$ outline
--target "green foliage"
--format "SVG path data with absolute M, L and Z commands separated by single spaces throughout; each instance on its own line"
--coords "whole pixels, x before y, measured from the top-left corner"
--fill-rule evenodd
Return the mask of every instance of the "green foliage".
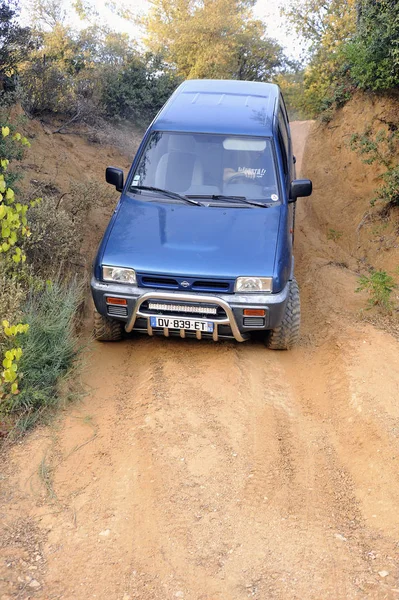
M 17 69 L 20 62 L 24 59 L 28 52 L 30 45 L 30 32 L 29 28 L 20 27 L 16 19 L 18 15 L 17 3 L 12 0 L 0 0 L 0 104 L 6 105 L 15 101 L 16 97 L 15 93 L 17 85 Z
M 382 90 L 395 88 L 399 83 L 399 3 L 391 0 L 358 0 L 358 25 L 356 34 L 353 40 L 347 44 L 344 51 L 346 59 L 350 66 L 351 75 L 356 85 L 361 89 Z
M 383 174 L 384 184 L 378 191 L 378 196 L 375 200 L 377 199 L 383 202 L 393 206 L 399 206 L 399 167 L 395 167 L 388 170 L 387 172 Z
M 5 175 L 11 158 L 16 155 L 14 151 L 7 152 L 11 145 L 3 143 L 0 149 L 5 154 L 0 154 L 0 254 L 12 252 L 12 259 L 15 263 L 24 262 L 26 258 L 20 247 L 22 237 L 30 235 L 26 213 L 30 205 L 18 202 L 13 189 L 9 185 Z M 12 137 L 11 148 L 19 145 L 26 146 L 30 146 L 29 141 L 19 133 L 15 133 Z M 1 127 L 1 136 L 3 140 L 9 137 L 11 132 L 9 127 L 6 125 Z M 35 200 L 30 203 L 31 207 L 39 201 Z
M 350 79 L 348 79 L 346 61 L 342 51 L 343 46 L 354 34 L 356 27 L 356 0 L 294 0 L 284 12 L 290 25 L 305 42 L 307 50 L 307 64 L 304 74 L 304 92 L 301 101 L 302 109 L 313 118 L 325 110 L 329 111 L 333 107 L 340 107 L 348 100 L 353 92 Z
M 361 156 L 364 163 L 369 164 L 377 163 L 386 169 L 381 177 L 385 183 L 377 190 L 376 197 L 371 200 L 372 206 L 379 200 L 391 206 L 395 205 L 399 206 L 399 168 L 396 163 L 396 158 L 399 151 L 399 132 L 393 124 L 387 129 L 382 129 L 374 134 L 371 127 L 367 128 L 363 134 L 352 134 L 350 141 L 350 148 Z
M 286 105 L 290 120 L 305 120 L 312 117 L 312 111 L 309 111 L 304 101 L 304 70 L 297 65 L 294 65 L 293 69 L 277 75 L 274 82 L 279 85 L 282 91 Z
M 150 54 L 144 56 L 134 55 L 121 67 L 117 69 L 108 70 L 105 75 L 102 93 L 102 102 L 104 106 L 106 115 L 111 118 L 130 120 L 143 127 L 148 124 L 164 104 L 181 80 L 166 66 L 161 57 Z
M 398 131 L 395 129 L 388 131 L 384 129 L 379 130 L 376 134 L 373 134 L 372 128 L 368 127 L 363 134 L 353 134 L 350 139 L 350 148 L 361 156 L 364 164 L 372 164 L 376 162 L 388 169 L 392 166 L 393 156 L 398 146 L 399 136 Z
M 28 140 L 19 133 L 12 134 L 10 127 L 6 124 L 1 127 L 1 138 L 3 142 L 0 146 L 0 252 L 3 265 L 13 261 L 14 266 L 25 262 L 26 257 L 21 248 L 22 239 L 30 235 L 26 213 L 28 212 L 29 204 L 18 203 L 13 189 L 9 185 L 10 178 L 6 178 L 11 158 L 20 158 L 20 154 L 15 148 L 21 146 L 30 146 Z M 22 355 L 22 349 L 14 343 L 18 335 L 28 332 L 29 326 L 21 323 L 13 324 L 7 319 L 3 319 L 2 323 L 3 333 L 3 342 L 0 346 L 3 354 L 2 366 L 3 370 L 0 377 L 0 399 L 8 399 L 14 394 L 18 394 L 18 364 Z M 34 206 L 38 201 L 31 201 L 30 206 Z M 3 317 L 8 315 L 4 313 Z
M 75 330 L 76 313 L 82 300 L 82 288 L 76 280 L 63 283 L 58 281 L 44 283 L 40 289 L 32 293 L 25 308 L 25 319 L 29 328 L 28 332 L 22 337 L 18 338 L 22 353 L 19 363 L 19 369 L 21 373 L 20 388 L 19 394 L 8 397 L 1 405 L 2 413 L 31 413 L 55 405 L 59 402 L 59 396 L 57 390 L 60 380 L 72 366 L 77 357 L 79 350 Z
M 304 78 L 303 108 L 314 117 L 327 110 L 327 122 L 334 109 L 342 107 L 351 97 L 355 89 L 359 88 L 377 91 L 395 88 L 399 83 L 399 3 L 387 0 L 293 0 L 288 8 L 284 11 L 290 24 L 294 26 L 297 32 L 305 41 L 308 55 Z
M 393 304 L 391 297 L 393 290 L 397 287 L 393 278 L 386 271 L 380 270 L 371 272 L 369 276 L 362 275 L 359 280 L 359 287 L 354 291 L 359 292 L 365 290 L 369 296 L 367 303 L 369 309 L 377 306 L 385 312 L 389 312 L 393 309 Z

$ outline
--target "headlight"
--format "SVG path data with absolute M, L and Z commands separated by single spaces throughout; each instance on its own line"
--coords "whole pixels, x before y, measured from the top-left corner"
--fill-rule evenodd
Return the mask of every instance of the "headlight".
M 238 277 L 236 281 L 235 288 L 236 292 L 248 293 L 265 292 L 270 293 L 272 292 L 273 278 L 269 277 Z
M 131 269 L 116 267 L 104 266 L 102 267 L 103 279 L 105 281 L 109 281 L 127 284 L 136 284 L 136 275 L 135 270 Z

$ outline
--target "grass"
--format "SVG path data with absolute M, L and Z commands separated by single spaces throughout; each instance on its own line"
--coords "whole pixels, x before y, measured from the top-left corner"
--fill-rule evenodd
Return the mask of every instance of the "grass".
M 31 294 L 24 309 L 24 321 L 30 325 L 29 332 L 18 340 L 24 352 L 18 366 L 21 374 L 19 394 L 11 397 L 3 409 L 8 415 L 12 416 L 17 434 L 31 428 L 43 415 L 49 409 L 55 407 L 63 401 L 66 393 L 63 384 L 75 367 L 81 350 L 76 331 L 76 318 L 82 299 L 82 285 L 75 279 L 66 283 L 48 282 Z

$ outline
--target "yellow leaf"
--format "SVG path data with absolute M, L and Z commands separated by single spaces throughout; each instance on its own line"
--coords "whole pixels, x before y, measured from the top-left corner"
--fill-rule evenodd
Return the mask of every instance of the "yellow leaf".
M 15 382 L 11 385 L 11 393 L 13 394 L 17 394 L 18 392 L 18 384 L 19 383 Z
M 10 133 L 10 130 L 8 126 L 3 126 L 2 129 L 2 135 L 3 137 L 7 137 Z

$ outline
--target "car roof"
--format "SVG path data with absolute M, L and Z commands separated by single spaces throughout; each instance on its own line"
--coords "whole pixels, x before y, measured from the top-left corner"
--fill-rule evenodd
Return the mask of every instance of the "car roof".
M 273 136 L 273 118 L 280 92 L 278 86 L 273 84 L 258 82 L 227 80 L 187 80 L 180 85 L 156 117 L 152 125 L 152 129 L 158 131 L 172 131 L 229 134 L 259 136 Z

